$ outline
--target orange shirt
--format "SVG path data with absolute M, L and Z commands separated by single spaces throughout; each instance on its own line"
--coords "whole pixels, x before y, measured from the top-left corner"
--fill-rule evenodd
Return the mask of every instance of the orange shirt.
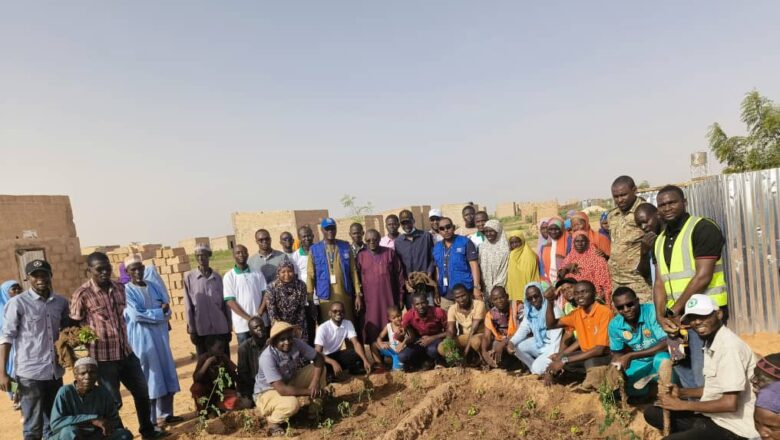
M 609 346 L 608 331 L 608 326 L 612 316 L 611 310 L 606 306 L 597 302 L 592 305 L 590 314 L 586 314 L 583 308 L 579 307 L 570 314 L 558 319 L 559 326 L 575 329 L 581 351 L 587 351 L 597 346 Z

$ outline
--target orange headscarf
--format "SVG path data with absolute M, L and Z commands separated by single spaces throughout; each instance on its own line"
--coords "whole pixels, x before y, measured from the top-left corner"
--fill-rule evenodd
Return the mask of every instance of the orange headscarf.
M 585 226 L 582 230 L 587 234 L 591 244 L 608 256 L 611 254 L 611 242 L 607 237 L 593 230 L 590 225 L 590 221 L 588 215 L 585 213 L 580 211 L 575 213 L 572 217 L 572 219 L 577 218 L 584 221 Z

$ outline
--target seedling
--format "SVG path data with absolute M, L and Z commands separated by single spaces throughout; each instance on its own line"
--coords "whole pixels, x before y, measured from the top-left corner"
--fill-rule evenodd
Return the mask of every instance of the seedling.
M 378 428 L 383 429 L 387 428 L 389 424 L 389 420 L 385 417 L 381 417 L 377 418 L 375 422 Z
M 480 387 L 475 392 L 475 393 L 480 400 L 486 394 L 486 390 L 485 389 Z
M 398 409 L 402 409 L 404 407 L 404 403 L 403 399 L 400 394 L 398 394 L 394 397 L 393 401 L 393 405 Z
M 446 364 L 451 367 L 455 366 L 459 366 L 463 364 L 463 357 L 461 356 L 459 348 L 456 341 L 450 338 L 446 338 L 442 343 L 442 347 L 444 352 L 444 356 Z
M 342 401 L 342 402 L 338 404 L 337 409 L 342 418 L 347 418 L 352 416 L 353 414 L 353 410 L 351 407 L 350 403 L 347 401 Z
M 210 412 L 214 412 L 218 417 L 221 413 L 220 409 L 212 403 L 210 403 L 215 395 L 219 397 L 220 402 L 224 400 L 223 390 L 233 384 L 232 379 L 224 367 L 219 367 L 217 376 L 213 382 L 213 387 L 208 397 L 199 397 L 198 402 L 203 408 L 198 413 L 199 422 L 197 428 L 199 431 L 205 429 L 208 424 L 208 416 Z
M 525 408 L 530 411 L 534 411 L 536 408 L 536 402 L 532 399 L 528 398 L 525 402 Z
M 578 436 L 582 434 L 582 430 L 578 427 L 576 426 L 572 426 L 570 429 L 570 433 L 574 436 Z
M 475 416 L 479 413 L 479 409 L 478 408 L 475 404 L 471 404 L 468 409 L 467 414 L 467 415 L 471 417 Z
M 549 420 L 552 421 L 558 420 L 560 417 L 561 412 L 560 407 L 556 406 L 551 409 L 551 410 L 548 416 Z
M 372 396 L 374 392 L 374 388 L 363 386 L 365 387 L 361 389 L 358 393 L 358 402 L 362 401 L 363 397 L 366 397 L 366 401 L 370 403 L 371 401 L 372 403 Z
M 330 434 L 332 431 L 335 423 L 332 418 L 328 418 L 323 421 L 323 422 L 318 424 L 318 428 L 324 430 L 326 434 Z M 325 438 L 325 435 L 323 435 L 323 438 Z
M 421 384 L 419 376 L 416 376 L 416 375 L 411 377 L 411 385 L 413 390 L 418 391 L 421 389 Z

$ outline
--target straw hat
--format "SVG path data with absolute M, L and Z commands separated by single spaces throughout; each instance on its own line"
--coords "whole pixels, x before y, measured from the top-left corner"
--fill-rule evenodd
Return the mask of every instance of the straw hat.
M 296 330 L 297 327 L 289 323 L 282 321 L 278 321 L 274 323 L 271 329 L 270 334 L 268 341 L 270 343 L 272 343 L 276 337 L 285 332 L 289 330 Z

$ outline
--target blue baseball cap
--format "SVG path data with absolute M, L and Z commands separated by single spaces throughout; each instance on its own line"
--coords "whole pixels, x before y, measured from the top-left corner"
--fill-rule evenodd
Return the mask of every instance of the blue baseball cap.
M 326 218 L 322 219 L 320 224 L 321 228 L 334 227 L 336 226 L 336 221 L 332 218 Z

